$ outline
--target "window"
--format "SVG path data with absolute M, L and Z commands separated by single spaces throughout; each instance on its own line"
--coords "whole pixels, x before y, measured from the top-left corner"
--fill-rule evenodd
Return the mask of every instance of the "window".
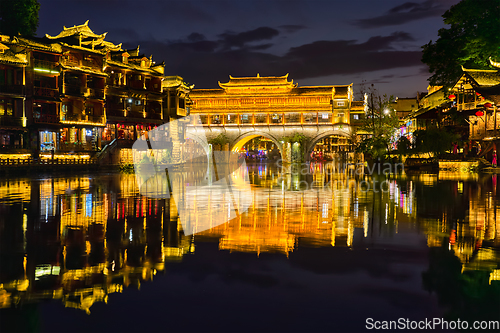
M 359 120 L 359 115 L 355 114 L 354 116 L 353 114 L 353 119 L 358 120 Z
M 0 116 L 12 116 L 13 114 L 13 109 L 12 100 L 7 100 L 3 99 L 5 100 L 0 100 Z

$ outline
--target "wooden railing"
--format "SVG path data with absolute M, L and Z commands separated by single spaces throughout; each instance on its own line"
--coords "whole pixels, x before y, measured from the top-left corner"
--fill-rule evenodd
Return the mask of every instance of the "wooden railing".
M 35 86 L 33 89 L 33 93 L 35 96 L 46 97 L 57 98 L 59 95 L 59 91 L 57 88 L 37 87 Z
M 55 71 L 56 69 L 58 72 L 58 67 L 59 63 L 50 61 L 34 59 L 34 66 L 35 68 L 46 69 Z
M 21 85 L 0 85 L 0 92 L 2 93 L 15 94 L 19 95 L 23 95 L 27 92 L 25 92 L 25 87 Z
M 0 125 L 7 126 L 23 126 L 23 118 L 21 117 L 4 116 L 0 116 Z

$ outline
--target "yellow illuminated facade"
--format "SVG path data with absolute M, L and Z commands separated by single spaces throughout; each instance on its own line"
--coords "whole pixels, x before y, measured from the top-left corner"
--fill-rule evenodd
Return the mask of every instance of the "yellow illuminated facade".
M 219 83 L 220 89 L 195 89 L 189 94 L 193 102 L 191 112 L 200 116 L 202 123 L 207 126 L 260 126 L 283 125 L 351 125 L 351 119 L 358 119 L 358 114 L 364 114 L 363 109 L 353 108 L 353 90 L 352 85 L 319 86 L 308 86 L 300 87 L 288 79 L 288 74 L 284 76 L 272 77 L 231 77 L 227 83 Z

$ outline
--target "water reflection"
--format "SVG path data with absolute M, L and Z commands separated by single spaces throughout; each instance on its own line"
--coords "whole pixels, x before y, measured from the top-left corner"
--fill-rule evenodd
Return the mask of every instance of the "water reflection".
M 106 174 L 65 178 L 24 178 L 0 180 L 0 284 L 0 308 L 20 307 L 45 299 L 55 299 L 67 306 L 89 312 L 94 302 L 107 302 L 109 294 L 123 292 L 124 288 L 134 286 L 139 289 L 141 284 L 166 271 L 169 265 L 178 265 L 186 255 L 195 255 L 199 244 L 217 242 L 220 251 L 254 253 L 257 259 L 263 253 L 275 253 L 288 257 L 299 248 L 374 248 L 380 246 L 402 250 L 408 247 L 413 235 L 423 234 L 430 248 L 429 267 L 423 274 L 423 288 L 437 293 L 443 303 L 453 307 L 459 300 L 451 294 L 472 305 L 485 294 L 490 310 L 499 304 L 491 297 L 499 296 L 500 272 L 500 224 L 496 176 L 483 177 L 455 174 L 393 175 L 389 178 L 358 176 L 347 168 L 319 164 L 281 167 L 264 164 L 249 166 L 249 178 L 252 185 L 252 204 L 249 209 L 229 222 L 190 236 L 184 234 L 173 199 L 150 199 L 139 194 L 134 175 L 120 174 Z M 462 295 L 463 283 L 472 279 L 478 292 L 474 299 Z M 449 316 L 460 315 L 463 308 L 454 310 Z

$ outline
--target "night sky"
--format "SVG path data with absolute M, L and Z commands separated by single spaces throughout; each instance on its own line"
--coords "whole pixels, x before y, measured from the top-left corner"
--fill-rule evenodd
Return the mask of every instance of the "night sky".
M 157 62 L 166 61 L 165 75 L 179 75 L 197 88 L 218 88 L 217 81 L 226 82 L 230 76 L 278 76 L 289 73 L 289 78 L 300 85 L 320 85 L 374 83 L 381 93 L 402 97 L 411 97 L 427 89 L 428 68 L 421 61 L 421 46 L 437 38 L 437 31 L 444 26 L 441 15 L 460 0 L 431 0 L 410 2 L 390 0 L 338 1 L 309 0 L 293 1 L 282 0 L 182 1 L 80 0 L 76 1 L 58 0 L 39 0 L 41 5 L 38 35 L 57 35 L 62 28 L 82 24 L 88 19 L 90 28 L 96 33 L 108 32 L 106 40 L 123 44 L 123 48 L 134 48 L 140 44 L 140 51 Z

